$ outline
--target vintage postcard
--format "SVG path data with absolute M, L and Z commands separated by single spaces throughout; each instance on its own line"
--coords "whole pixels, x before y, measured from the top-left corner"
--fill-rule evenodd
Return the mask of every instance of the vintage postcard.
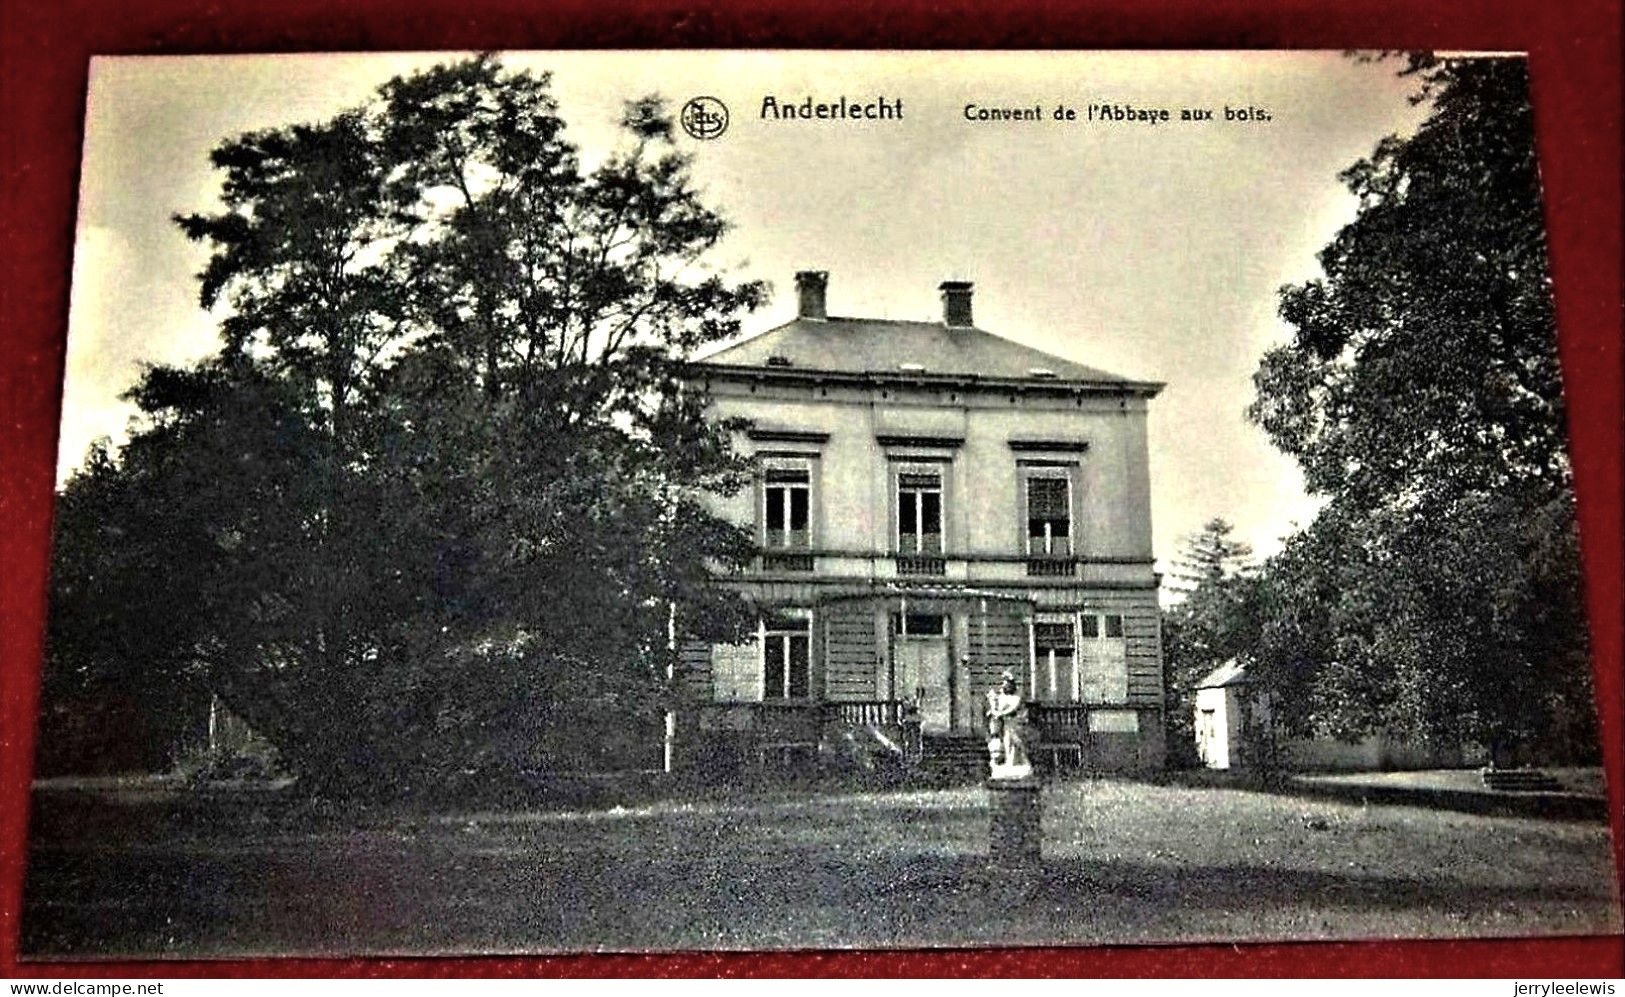
M 581 51 L 95 59 L 90 77 L 21 952 L 31 959 L 917 947 L 1609 934 L 1619 932 L 1526 63 L 1518 54 Z

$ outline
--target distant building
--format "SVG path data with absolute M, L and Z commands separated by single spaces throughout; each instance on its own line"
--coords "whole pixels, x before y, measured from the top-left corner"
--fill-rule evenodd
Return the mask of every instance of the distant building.
M 1197 682 L 1194 712 L 1194 731 L 1201 762 L 1210 769 L 1249 770 L 1268 768 L 1296 771 L 1365 771 L 1451 767 L 1481 764 L 1485 759 L 1482 749 L 1472 745 L 1425 745 L 1378 732 L 1350 742 L 1330 737 L 1288 737 L 1274 725 L 1274 693 L 1256 680 L 1240 662 L 1230 661 Z
M 1273 723 L 1270 693 L 1257 684 L 1243 665 L 1231 660 L 1201 679 L 1196 686 L 1194 727 L 1198 756 L 1206 767 L 1214 769 L 1255 769 L 1273 762 Z
M 685 685 L 694 705 L 681 719 L 678 760 L 720 755 L 753 764 L 808 765 L 817 752 L 879 748 L 921 761 L 982 757 L 982 702 L 1004 670 L 1015 672 L 1030 698 L 1044 756 L 1103 769 L 1158 769 L 1164 760 L 1162 661 L 1156 575 L 1153 570 L 1146 425 L 1147 407 L 1162 385 L 1126 379 L 1012 342 L 974 326 L 970 282 L 943 282 L 941 321 L 900 321 L 832 316 L 826 309 L 827 272 L 797 273 L 798 313 L 793 320 L 692 364 L 691 376 L 709 387 L 716 417 L 745 420 L 737 445 L 757 463 L 755 487 L 716 502 L 719 513 L 754 529 L 761 553 L 750 570 L 724 580 L 760 607 L 756 636 L 738 646 L 691 646 L 684 651 Z

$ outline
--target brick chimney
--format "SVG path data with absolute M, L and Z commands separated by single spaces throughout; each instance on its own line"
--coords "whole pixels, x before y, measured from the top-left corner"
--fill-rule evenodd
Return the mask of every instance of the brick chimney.
M 822 320 L 827 318 L 826 294 L 829 275 L 828 271 L 814 271 L 809 270 L 796 272 L 795 279 L 798 295 L 798 317 Z
M 973 284 L 968 281 L 944 281 L 939 286 L 943 307 L 943 323 L 951 327 L 969 327 L 973 326 L 972 309 L 972 300 Z

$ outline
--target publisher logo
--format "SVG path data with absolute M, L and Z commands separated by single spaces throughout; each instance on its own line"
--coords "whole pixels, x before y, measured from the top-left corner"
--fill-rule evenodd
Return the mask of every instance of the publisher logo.
M 680 122 L 685 132 L 693 138 L 700 140 L 710 140 L 718 137 L 728 128 L 729 114 L 727 107 L 719 99 L 708 96 L 699 96 L 690 99 L 683 105 L 679 117 Z

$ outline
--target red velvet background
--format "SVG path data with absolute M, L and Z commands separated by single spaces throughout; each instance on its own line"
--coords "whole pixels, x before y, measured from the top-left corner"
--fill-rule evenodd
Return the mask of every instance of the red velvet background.
M 883 953 L 686 954 L 647 956 L 17 965 L 16 951 L 51 503 L 87 58 L 93 54 L 596 47 L 1047 48 L 1357 48 L 1529 51 L 1549 222 L 1617 865 L 1625 865 L 1622 819 L 1622 565 L 1621 143 L 1620 6 L 1617 0 L 1336 0 L 1054 0 L 985 5 L 963 0 L 844 3 L 807 0 L 645 0 L 615 4 L 576 0 L 550 4 L 520 0 L 242 0 L 9 0 L 0 14 L 3 192 L 0 363 L 0 975 L 83 976 L 499 976 L 890 975 L 1245 976 L 1625 976 L 1625 945 L 1619 937 L 1538 940 L 990 950 Z

